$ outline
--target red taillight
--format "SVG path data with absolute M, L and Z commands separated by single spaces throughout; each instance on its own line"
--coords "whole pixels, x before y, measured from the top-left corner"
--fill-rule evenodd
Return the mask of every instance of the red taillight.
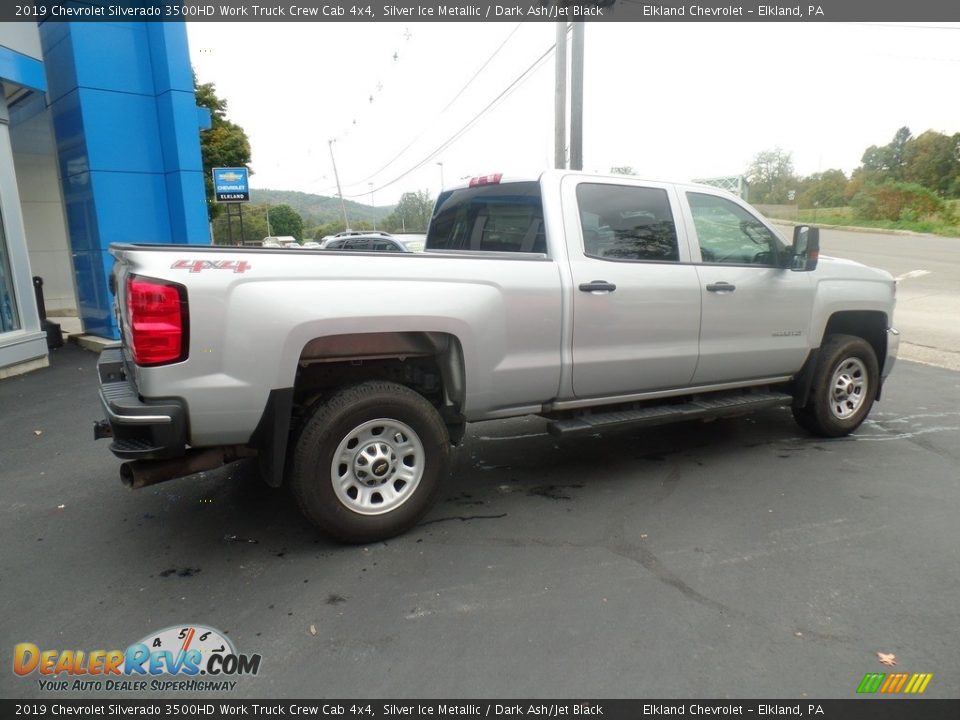
M 129 276 L 126 283 L 126 302 L 129 332 L 129 342 L 135 364 L 143 366 L 157 365 L 179 361 L 186 357 L 186 321 L 182 286 L 133 276 Z
M 502 177 L 502 173 L 498 173 L 485 176 L 474 177 L 469 182 L 469 187 L 473 187 L 491 184 L 499 184 Z

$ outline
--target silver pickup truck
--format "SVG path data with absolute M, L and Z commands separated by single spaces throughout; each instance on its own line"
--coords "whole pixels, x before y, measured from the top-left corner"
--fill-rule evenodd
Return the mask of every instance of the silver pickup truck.
M 434 501 L 466 423 L 533 414 L 547 418 L 555 436 L 739 414 L 776 405 L 790 406 L 798 423 L 814 434 L 837 437 L 854 431 L 865 418 L 895 360 L 899 334 L 891 327 L 896 284 L 888 273 L 845 260 L 819 257 L 818 229 L 797 226 L 790 244 L 746 203 L 716 188 L 550 170 L 535 180 L 485 176 L 440 193 L 428 231 L 425 253 L 405 254 L 194 246 L 114 245 L 113 283 L 122 345 L 103 352 L 98 366 L 106 421 L 96 423 L 96 436 L 111 437 L 125 483 L 138 487 L 212 468 L 243 456 L 256 456 L 264 480 L 273 487 L 288 482 L 304 513 L 323 533 L 345 542 L 366 542 L 399 534 L 417 523 Z

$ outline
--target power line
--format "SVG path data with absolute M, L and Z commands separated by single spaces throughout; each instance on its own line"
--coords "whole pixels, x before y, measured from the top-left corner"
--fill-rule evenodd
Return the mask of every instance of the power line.
M 345 186 L 350 187 L 363 184 L 381 173 L 388 168 L 418 141 L 422 138 L 427 131 L 463 94 L 483 71 L 495 58 L 524 23 L 518 23 L 487 59 L 452 98 L 415 137 L 408 142 L 405 146 L 380 168 L 364 178 L 353 183 L 345 183 Z M 333 186 L 324 190 L 333 190 Z
M 524 23 L 518 22 L 514 28 L 492 54 L 474 74 L 461 89 L 447 104 L 440 112 L 441 114 L 451 107 L 453 104 L 463 93 L 469 86 L 499 53 L 506 44 L 520 28 Z
M 390 181 L 376 188 L 373 192 L 378 192 L 394 184 L 413 172 L 424 166 L 468 131 L 497 105 L 532 75 L 555 50 L 557 44 L 553 44 L 477 114 L 454 134 L 415 165 Z M 359 198 L 368 194 L 368 192 L 345 196 L 351 198 Z
M 353 183 L 346 183 L 348 187 L 362 184 L 377 176 L 389 167 L 422 137 L 431 125 L 448 110 L 498 54 L 506 44 L 523 24 L 518 22 L 513 30 L 450 101 L 441 109 L 429 124 L 383 166 L 363 179 Z

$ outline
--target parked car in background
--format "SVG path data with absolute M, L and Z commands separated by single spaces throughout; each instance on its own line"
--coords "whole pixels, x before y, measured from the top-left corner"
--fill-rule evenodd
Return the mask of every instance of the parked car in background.
M 322 249 L 334 251 L 352 250 L 378 252 L 399 252 L 406 253 L 413 252 L 403 242 L 388 236 L 383 236 L 379 235 L 365 235 L 346 237 L 332 240 L 322 245 Z
M 412 252 L 423 252 L 426 244 L 426 235 L 422 233 L 405 233 L 401 234 L 394 234 L 393 238 L 405 245 L 408 250 Z
M 299 247 L 299 244 L 296 238 L 292 236 L 270 236 L 264 238 L 262 242 L 262 247 Z
M 350 237 L 370 236 L 393 237 L 390 233 L 374 230 L 347 230 L 331 235 L 324 236 L 320 241 L 321 247 L 326 247 L 329 242 Z

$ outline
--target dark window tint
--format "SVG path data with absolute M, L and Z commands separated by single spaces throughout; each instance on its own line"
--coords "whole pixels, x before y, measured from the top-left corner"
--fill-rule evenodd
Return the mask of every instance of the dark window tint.
M 388 240 L 375 240 L 373 246 L 374 251 L 387 252 L 400 252 L 401 248 L 397 246 L 397 244 Z
M 603 184 L 583 183 L 576 188 L 586 255 L 608 260 L 651 261 L 679 261 L 677 234 L 666 191 L 661 189 Z
M 426 245 L 427 250 L 468 250 L 545 253 L 546 249 L 540 188 L 538 182 L 515 182 L 448 191 L 440 195 L 429 227 Z

